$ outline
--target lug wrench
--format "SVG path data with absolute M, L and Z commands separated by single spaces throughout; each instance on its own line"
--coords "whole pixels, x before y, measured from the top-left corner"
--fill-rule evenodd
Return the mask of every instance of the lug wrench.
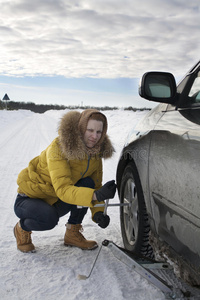
M 108 214 L 107 213 L 107 207 L 112 207 L 117 206 L 122 207 L 127 206 L 131 207 L 131 202 L 125 203 L 109 203 L 109 199 L 107 199 L 105 203 L 106 204 L 95 204 L 94 207 L 104 207 L 104 215 Z
M 131 207 L 131 202 L 123 203 L 109 203 L 109 199 L 107 199 L 104 204 L 95 204 L 94 207 L 104 207 L 104 215 L 108 214 L 107 213 L 107 207 L 111 207 L 118 206 L 120 207 L 129 206 L 130 209 Z M 78 206 L 76 207 L 81 208 L 85 207 L 87 206 Z
M 104 206 L 104 213 L 103 211 L 104 216 L 107 215 L 107 208 L 109 203 L 109 199 L 107 199 Z

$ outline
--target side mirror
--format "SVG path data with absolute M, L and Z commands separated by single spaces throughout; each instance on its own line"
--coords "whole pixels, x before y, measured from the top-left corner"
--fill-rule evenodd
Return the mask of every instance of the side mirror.
M 162 72 L 148 72 L 143 75 L 139 88 L 139 95 L 144 98 L 148 100 L 157 102 L 174 104 L 176 99 L 176 84 L 174 76 L 170 73 Z

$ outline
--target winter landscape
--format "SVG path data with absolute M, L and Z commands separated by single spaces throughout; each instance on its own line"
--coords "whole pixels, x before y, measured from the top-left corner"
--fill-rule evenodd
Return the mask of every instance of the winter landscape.
M 33 232 L 32 236 L 33 242 L 36 247 L 36 253 L 30 253 L 24 254 L 17 250 L 13 232 L 13 228 L 18 220 L 13 211 L 13 206 L 17 191 L 16 179 L 19 172 L 28 164 L 29 160 L 38 155 L 57 135 L 57 130 L 60 118 L 66 111 L 48 111 L 43 114 L 37 114 L 27 110 L 11 111 L 2 110 L 0 114 L 0 177 L 0 187 L 1 191 L 0 198 L 1 217 L 0 234 L 0 296 L 2 300 L 25 300 L 29 299 L 38 300 L 86 300 L 100 300 L 104 299 L 117 300 L 128 299 L 147 300 L 166 299 L 161 291 L 150 284 L 143 278 L 114 257 L 108 248 L 103 247 L 91 276 L 86 280 L 77 280 L 78 274 L 88 275 L 98 251 L 84 251 L 77 248 L 64 247 L 63 241 L 67 216 L 61 218 L 57 227 L 50 231 L 42 232 Z M 148 112 L 118 110 L 104 111 L 108 119 L 109 126 L 108 133 L 115 147 L 116 152 L 112 159 L 104 161 L 104 172 L 103 183 L 115 178 L 116 168 L 120 153 L 129 130 Z M 123 247 L 121 236 L 118 207 L 108 207 L 108 213 L 111 219 L 110 226 L 104 230 L 98 227 L 91 219 L 90 211 L 86 216 L 83 224 L 85 238 L 94 239 L 101 245 L 103 240 L 107 239 Z M 117 194 L 112 202 L 119 202 Z

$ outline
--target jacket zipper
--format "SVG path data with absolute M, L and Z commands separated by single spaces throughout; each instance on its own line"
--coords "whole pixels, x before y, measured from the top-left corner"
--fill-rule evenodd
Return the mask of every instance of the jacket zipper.
M 81 179 L 82 179 L 84 175 L 85 175 L 89 168 L 90 160 L 90 156 L 88 154 L 88 158 L 87 167 L 85 171 L 81 177 Z

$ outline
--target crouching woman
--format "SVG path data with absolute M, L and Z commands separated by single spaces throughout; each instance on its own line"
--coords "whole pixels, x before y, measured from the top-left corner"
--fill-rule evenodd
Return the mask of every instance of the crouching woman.
M 51 230 L 58 224 L 59 218 L 64 216 L 69 213 L 69 216 L 64 237 L 64 244 L 81 248 L 82 249 L 94 249 L 99 245 L 94 241 L 85 239 L 82 233 L 82 221 L 89 207 L 91 209 L 93 221 L 97 223 L 101 228 L 105 228 L 109 225 L 110 217 L 103 214 L 103 208 L 95 207 L 95 204 L 114 197 L 116 190 L 116 185 L 113 179 L 102 186 L 102 158 L 110 158 L 115 151 L 107 134 L 107 120 L 104 114 L 94 109 L 87 109 L 81 113 L 77 111 L 71 111 L 65 114 L 61 120 L 58 132 L 58 137 L 54 139 L 50 145 L 38 156 L 32 159 L 27 168 L 21 171 L 18 177 L 18 194 L 15 202 L 14 209 L 16 215 L 20 219 L 14 228 L 14 233 L 16 240 L 18 249 L 23 252 L 35 252 L 35 247 L 32 242 L 31 235 L 32 231 L 38 231 Z

